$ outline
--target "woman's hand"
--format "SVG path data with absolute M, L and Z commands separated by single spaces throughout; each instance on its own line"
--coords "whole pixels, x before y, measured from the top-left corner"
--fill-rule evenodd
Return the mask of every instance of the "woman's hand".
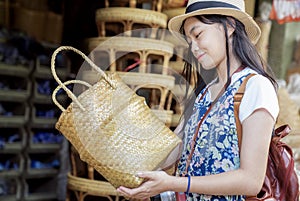
M 169 175 L 162 171 L 144 171 L 146 172 L 141 172 L 137 173 L 137 176 L 145 179 L 145 182 L 137 188 L 131 189 L 122 186 L 117 189 L 117 191 L 125 197 L 128 197 L 132 199 L 136 199 L 143 200 L 148 199 L 152 196 L 156 195 L 167 190 L 169 190 L 168 187 L 168 182 L 169 184 L 172 177 L 172 176 Z

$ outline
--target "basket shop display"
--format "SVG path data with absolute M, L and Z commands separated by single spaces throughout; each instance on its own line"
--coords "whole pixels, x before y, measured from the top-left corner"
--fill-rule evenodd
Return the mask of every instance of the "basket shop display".
M 159 169 L 172 150 L 182 142 L 150 109 L 146 104 L 144 98 L 139 96 L 131 89 L 118 77 L 117 73 L 106 74 L 98 67 L 85 55 L 77 49 L 67 46 L 61 46 L 53 53 L 51 61 L 51 68 L 53 76 L 59 85 L 53 92 L 52 96 L 53 102 L 63 111 L 55 127 L 66 137 L 79 153 L 81 159 L 93 167 L 106 179 L 115 187 L 124 186 L 133 188 L 138 186 L 144 181 L 135 175 L 137 171 L 148 170 L 155 170 Z M 95 70 L 102 76 L 96 84 L 92 85 L 80 80 L 70 80 L 62 83 L 56 74 L 55 69 L 55 58 L 59 52 L 66 50 L 71 50 L 82 56 L 91 66 Z M 56 99 L 56 94 L 62 88 L 73 101 L 65 110 Z M 76 83 L 86 86 L 88 89 L 76 97 L 65 85 Z

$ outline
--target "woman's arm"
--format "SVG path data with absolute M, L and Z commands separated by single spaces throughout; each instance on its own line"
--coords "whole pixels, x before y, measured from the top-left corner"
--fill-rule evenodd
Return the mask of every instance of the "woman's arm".
M 264 181 L 267 162 L 268 152 L 271 135 L 275 121 L 271 115 L 264 109 L 257 109 L 247 118 L 242 122 L 243 132 L 242 143 L 240 153 L 240 168 L 236 170 L 214 175 L 206 176 L 196 176 L 191 178 L 190 192 L 202 194 L 221 195 L 256 195 L 260 190 Z M 170 176 L 160 171 L 155 172 L 142 172 L 138 174 L 141 177 L 146 178 L 147 182 L 143 183 L 140 187 L 134 189 L 130 189 L 123 187 L 118 188 L 118 191 L 126 196 L 141 199 L 145 199 L 162 192 L 172 190 L 170 191 L 182 192 L 186 191 L 188 181 L 186 177 L 178 177 Z

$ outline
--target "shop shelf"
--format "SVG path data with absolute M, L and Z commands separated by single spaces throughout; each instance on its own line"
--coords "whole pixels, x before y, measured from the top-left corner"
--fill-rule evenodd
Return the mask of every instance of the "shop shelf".
M 21 200 L 22 186 L 22 185 L 21 181 L 17 178 L 0 178 L 0 200 L 7 201 L 16 201 Z
M 48 104 L 50 105 L 40 104 L 35 104 L 32 108 L 32 115 L 31 122 L 34 126 L 51 127 L 57 122 L 57 118 L 59 114 L 59 109 L 54 105 Z
M 64 137 L 55 129 L 45 128 L 32 128 L 30 131 L 29 146 L 29 150 L 28 150 L 30 153 L 39 152 L 39 153 L 57 151 L 61 148 L 63 140 Z
M 29 115 L 30 109 L 26 103 L 12 102 L 5 101 L 1 101 L 1 107 L 6 111 L 1 113 L 0 114 L 0 127 L 10 127 L 14 126 L 17 127 L 25 125 L 28 121 L 29 119 Z
M 27 201 L 46 201 L 57 200 L 57 179 L 54 177 L 46 177 L 44 178 L 37 178 L 25 179 L 23 180 L 24 186 L 24 200 Z
M 0 154 L 0 168 L 1 166 L 0 173 L 0 177 L 15 177 L 19 176 L 23 173 L 24 167 L 24 159 L 22 155 L 20 154 Z
M 19 79 L 16 81 L 12 80 L 12 82 L 17 82 L 19 86 L 21 86 L 23 85 L 24 87 L 17 89 L 1 89 L 0 87 L 0 100 L 5 101 L 15 101 L 22 102 L 27 101 L 31 93 L 31 87 L 32 85 L 30 81 L 25 79 Z M 1 75 L 0 77 L 1 79 Z M 7 79 L 9 79 L 8 77 Z M 16 79 L 15 77 L 14 79 Z M 2 82 L 1 80 L 0 82 Z M 27 83 L 24 83 L 25 82 Z
M 12 65 L 1 62 L 0 63 L 0 74 L 3 75 L 14 76 L 23 77 L 27 78 L 29 76 L 33 69 L 34 64 L 32 63 L 27 66 L 23 65 Z
M 36 63 L 36 68 L 34 72 L 34 77 L 38 78 L 49 79 L 53 79 L 53 76 L 51 72 L 51 67 L 46 65 L 41 65 L 38 59 Z M 69 76 L 70 72 L 70 71 L 69 67 L 56 67 L 56 72 L 59 78 L 63 80 L 64 80 Z
M 43 178 L 48 176 L 50 177 L 58 174 L 59 173 L 60 163 L 60 159 L 58 153 L 52 153 L 48 152 L 46 153 L 30 153 L 26 154 L 27 166 L 26 170 L 26 174 L 25 174 L 27 178 Z
M 52 93 L 56 87 L 57 86 L 56 81 L 52 80 L 42 79 L 36 79 L 33 84 L 33 101 L 34 103 L 53 104 L 52 97 Z M 59 102 L 62 102 L 67 99 L 67 95 L 65 94 L 60 94 L 56 97 Z
M 24 128 L 22 127 L 18 128 L 0 128 L 0 153 L 19 153 L 22 151 L 26 144 L 27 138 L 27 134 Z

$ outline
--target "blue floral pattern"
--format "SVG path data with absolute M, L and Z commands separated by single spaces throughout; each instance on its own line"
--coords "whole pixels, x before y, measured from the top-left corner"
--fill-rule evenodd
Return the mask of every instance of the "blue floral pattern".
M 194 154 L 192 156 L 187 172 L 190 176 L 201 176 L 221 173 L 233 170 L 238 169 L 240 165 L 238 141 L 234 113 L 234 94 L 238 89 L 246 75 L 242 75 L 239 79 L 232 83 L 230 85 L 212 108 L 200 127 L 196 141 Z M 203 92 L 207 89 L 204 89 L 199 95 L 194 104 L 192 115 L 190 117 L 184 130 L 184 146 L 181 159 L 178 165 L 178 174 L 182 176 L 185 175 L 186 171 L 187 159 L 191 151 L 191 141 L 196 130 L 198 122 L 203 116 L 211 104 L 209 91 L 203 95 Z M 187 196 L 187 200 L 216 201 L 240 201 L 244 200 L 244 196 L 240 195 L 220 196 L 208 195 L 204 195 L 193 193 L 189 193 Z

